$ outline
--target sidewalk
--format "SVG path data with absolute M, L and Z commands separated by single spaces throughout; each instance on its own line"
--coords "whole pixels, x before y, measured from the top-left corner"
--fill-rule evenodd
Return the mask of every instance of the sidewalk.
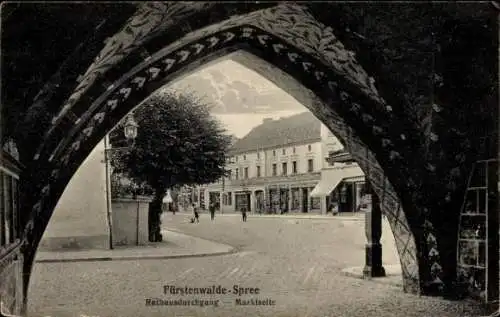
M 384 277 L 371 278 L 370 281 L 402 287 L 403 286 L 401 266 L 399 264 L 391 265 L 384 264 L 383 266 L 386 272 L 386 276 Z M 355 267 L 349 267 L 342 270 L 342 273 L 348 276 L 364 279 L 363 272 L 363 266 L 357 266 Z
M 332 216 L 331 214 L 327 215 L 317 214 L 286 214 L 282 215 L 278 214 L 262 214 L 262 215 L 250 213 L 251 214 L 247 214 L 247 218 L 273 218 L 296 219 L 325 219 L 332 220 L 355 221 L 365 221 L 365 213 L 359 213 L 354 215 L 350 214 L 344 215 L 338 215 Z M 228 213 L 219 213 L 215 213 L 216 217 L 234 216 L 241 217 L 241 213 L 234 212 Z M 176 212 L 175 216 L 176 215 L 189 217 L 193 214 L 187 212 Z M 202 211 L 200 214 L 208 214 L 210 213 Z M 169 211 L 168 215 L 172 214 Z
M 36 256 L 35 261 L 40 263 L 55 262 L 105 261 L 118 260 L 153 259 L 159 259 L 178 258 L 207 256 L 228 254 L 235 252 L 235 248 L 231 246 L 191 236 L 178 232 L 167 230 L 163 230 L 164 242 L 150 244 L 142 246 L 118 246 L 112 250 L 98 249 L 74 251 L 60 251 L 56 252 L 46 251 L 39 251 Z

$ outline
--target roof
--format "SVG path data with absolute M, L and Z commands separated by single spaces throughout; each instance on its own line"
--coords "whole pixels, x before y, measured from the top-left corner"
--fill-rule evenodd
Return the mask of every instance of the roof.
M 246 135 L 237 141 L 231 149 L 231 153 L 242 153 L 256 150 L 258 148 L 263 149 L 281 146 L 291 144 L 304 143 L 321 139 L 321 122 L 310 112 L 304 112 L 299 114 L 274 120 L 270 119 L 265 119 L 263 123 L 253 129 Z

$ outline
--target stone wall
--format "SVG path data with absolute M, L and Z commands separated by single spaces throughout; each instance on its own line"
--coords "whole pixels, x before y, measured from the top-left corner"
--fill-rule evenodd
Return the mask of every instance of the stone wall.
M 150 199 L 141 197 L 137 199 L 129 199 L 125 198 L 115 199 L 112 202 L 112 219 L 113 245 L 115 246 L 132 245 L 145 245 L 148 241 L 148 211 Z
M 93 150 L 74 175 L 59 200 L 50 220 L 39 247 L 40 250 L 80 249 L 94 248 L 108 248 L 109 231 L 107 218 L 106 195 L 106 179 L 104 159 L 104 144 L 102 140 Z

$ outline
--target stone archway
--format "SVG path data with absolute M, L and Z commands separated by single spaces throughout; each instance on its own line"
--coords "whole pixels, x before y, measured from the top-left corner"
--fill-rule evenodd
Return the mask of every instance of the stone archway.
M 411 136 L 407 134 L 405 118 L 395 114 L 378 94 L 373 81 L 357 62 L 353 53 L 344 48 L 330 29 L 325 27 L 311 16 L 305 7 L 294 4 L 283 4 L 238 16 L 233 12 L 221 17 L 219 22 L 207 21 L 188 32 L 166 40 L 161 37 L 177 21 L 190 21 L 189 17 L 204 10 L 210 10 L 211 4 L 168 3 L 164 4 L 153 3 L 144 5 L 122 30 L 109 39 L 104 49 L 80 80 L 76 89 L 53 121 L 34 159 L 40 171 L 32 181 L 39 186 L 25 233 L 27 258 L 25 272 L 29 276 L 34 253 L 56 203 L 73 174 L 97 142 L 128 112 L 163 85 L 203 64 L 234 51 L 243 50 L 282 70 L 302 88 L 295 91 L 314 114 L 339 136 L 358 161 L 372 183 L 395 234 L 405 279 L 405 290 L 415 292 L 421 291 L 424 284 L 434 279 L 429 275 L 432 263 L 426 255 L 437 241 L 429 239 L 430 245 L 425 241 L 430 232 L 421 232 L 424 217 L 420 214 L 421 202 L 410 194 L 422 190 L 420 173 L 424 170 L 424 162 L 412 156 L 421 143 L 409 143 Z M 433 253 L 434 259 L 438 260 L 439 253 Z

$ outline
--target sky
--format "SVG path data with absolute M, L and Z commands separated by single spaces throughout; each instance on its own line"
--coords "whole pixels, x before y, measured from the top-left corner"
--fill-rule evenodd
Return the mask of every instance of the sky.
M 240 138 L 246 134 L 254 127 L 262 123 L 264 118 L 277 118 L 290 116 L 307 110 L 304 106 L 280 88 L 257 73 L 231 60 L 227 59 L 199 70 L 190 75 L 179 80 L 170 85 L 165 89 L 180 90 L 189 90 L 203 98 L 208 102 L 214 105 L 213 114 L 230 133 Z

